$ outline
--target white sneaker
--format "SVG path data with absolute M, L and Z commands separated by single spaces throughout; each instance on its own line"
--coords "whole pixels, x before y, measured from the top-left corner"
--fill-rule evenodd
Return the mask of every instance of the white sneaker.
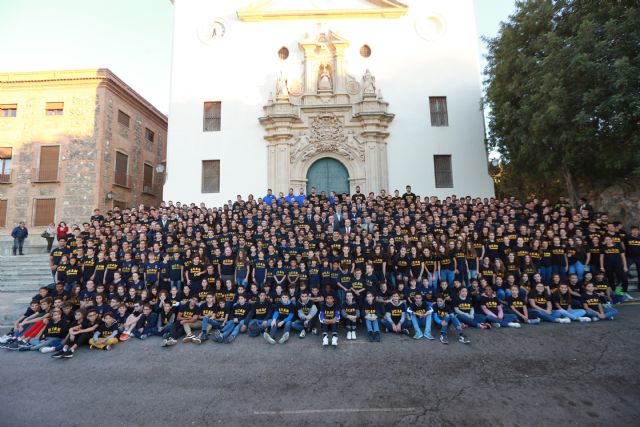
M 587 317 L 580 317 L 577 319 L 581 322 L 591 322 L 591 318 Z
M 0 338 L 0 344 L 6 344 L 12 337 L 13 336 L 5 335 L 1 337 Z
M 327 346 L 329 345 L 328 336 L 325 335 L 323 338 L 322 343 L 323 346 Z
M 509 322 L 507 326 L 511 328 L 519 328 L 521 327 L 520 323 L 516 322 Z
M 55 347 L 42 347 L 41 349 L 40 347 L 40 352 L 46 354 L 46 353 L 50 353 L 55 351 Z
M 356 340 L 356 332 L 354 331 L 352 331 L 352 340 Z
M 284 344 L 289 338 L 289 332 L 287 332 L 283 334 L 283 335 L 278 342 L 280 343 L 278 344 Z
M 568 318 L 559 318 L 558 321 L 558 323 L 567 324 L 571 323 L 571 320 Z
M 271 337 L 269 333 L 265 331 L 263 335 L 264 339 L 270 344 L 276 344 L 276 341 Z
M 628 292 L 625 292 L 624 295 L 625 299 L 628 300 L 632 301 L 636 299 L 635 298 L 631 296 Z
M 348 331 L 346 337 L 347 340 L 351 340 L 352 338 L 351 339 L 352 334 L 351 336 L 352 332 L 350 331 Z
M 299 338 L 305 338 L 306 336 L 306 332 L 304 328 L 303 328 L 299 335 Z
M 597 317 L 593 317 L 591 318 L 592 322 L 596 322 L 601 320 Z
M 337 346 L 338 344 L 338 337 L 337 335 L 333 335 L 331 342 L 332 347 L 333 346 Z

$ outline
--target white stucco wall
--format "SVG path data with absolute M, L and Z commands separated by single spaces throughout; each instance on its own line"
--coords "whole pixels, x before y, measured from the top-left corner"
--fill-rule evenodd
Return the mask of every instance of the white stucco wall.
M 241 22 L 235 12 L 251 2 L 232 0 L 175 0 L 171 97 L 168 138 L 168 178 L 164 189 L 166 200 L 219 204 L 235 198 L 235 194 L 263 196 L 267 183 L 267 160 L 263 129 L 257 119 L 263 115 L 262 107 L 275 89 L 276 76 L 281 69 L 291 82 L 302 74 L 302 54 L 297 44 L 308 33 L 315 37 L 320 25 L 313 20 L 259 22 Z M 451 194 L 481 196 L 493 196 L 493 184 L 487 172 L 482 113 L 480 109 L 481 90 L 474 14 L 472 0 L 408 0 L 409 12 L 401 19 L 343 19 L 326 21 L 322 28 L 336 32 L 351 43 L 346 56 L 348 73 L 360 80 L 367 68 L 375 75 L 377 84 L 395 117 L 389 129 L 388 154 L 390 193 L 410 183 L 417 194 L 444 196 Z M 221 192 L 217 194 L 201 194 L 201 160 L 221 159 Z M 435 189 L 433 154 L 452 154 L 454 189 Z M 445 24 L 445 33 L 436 41 L 427 41 L 417 35 L 415 20 L 434 13 L 441 17 Z M 222 101 L 222 124 L 220 132 L 202 132 L 203 105 L 204 101 Z M 428 96 L 447 96 L 449 127 L 431 127 Z M 208 45 L 198 38 L 198 26 L 221 17 L 226 23 L 225 37 Z M 360 57 L 359 50 L 364 43 L 371 47 L 372 55 L 367 59 Z M 290 56 L 286 61 L 279 60 L 277 53 L 281 46 L 289 48 Z M 279 8 L 276 0 L 271 7 Z M 323 0 L 313 0 L 314 6 Z M 368 3 L 363 0 L 348 3 Z

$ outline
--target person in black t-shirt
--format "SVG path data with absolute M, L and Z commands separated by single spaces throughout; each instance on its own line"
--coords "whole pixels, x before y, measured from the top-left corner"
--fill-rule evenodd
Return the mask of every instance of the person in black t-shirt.
M 363 316 L 368 333 L 368 338 L 370 342 L 380 342 L 380 337 L 379 320 L 383 317 L 384 313 L 381 304 L 375 300 L 374 292 L 368 291 L 362 306 L 362 310 Z
M 115 317 L 111 312 L 104 313 L 103 319 L 100 323 L 98 329 L 94 332 L 93 336 L 89 341 L 90 347 L 91 349 L 95 348 L 99 349 L 110 350 L 112 346 L 118 343 L 118 326 Z
M 433 319 L 435 323 L 441 330 L 440 341 L 444 344 L 448 344 L 447 332 L 451 325 L 453 325 L 459 335 L 459 342 L 466 344 L 470 343 L 463 333 L 461 323 L 456 317 L 451 308 L 445 301 L 442 295 L 438 295 L 436 298 L 436 303 L 433 308 Z

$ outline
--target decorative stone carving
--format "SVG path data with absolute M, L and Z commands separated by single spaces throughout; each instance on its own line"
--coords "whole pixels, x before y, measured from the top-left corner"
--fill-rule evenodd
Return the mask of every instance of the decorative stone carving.
M 321 64 L 319 70 L 318 87 L 318 91 L 331 91 L 332 87 L 331 68 L 329 64 Z
M 348 94 L 352 95 L 356 95 L 360 93 L 360 85 L 356 80 L 355 78 L 349 75 L 347 78 L 346 89 Z
M 301 78 L 294 80 L 289 86 L 289 95 L 292 96 L 300 96 L 302 95 L 304 90 L 303 83 Z
M 375 77 L 370 73 L 369 69 L 367 69 L 363 77 L 363 96 L 365 97 L 370 96 L 374 96 L 375 98 L 376 92 L 375 81 Z
M 289 98 L 289 91 L 287 85 L 287 80 L 284 76 L 282 71 L 280 71 L 280 75 L 277 79 L 276 88 L 276 99 L 279 100 L 288 100 Z
M 295 142 L 294 147 L 291 153 L 291 162 L 302 161 L 319 152 L 330 152 L 339 153 L 347 157 L 352 160 L 364 160 L 364 147 L 351 135 L 348 137 L 345 132 L 341 119 L 332 113 L 325 113 L 314 118 L 310 125 L 310 136 L 302 135 Z

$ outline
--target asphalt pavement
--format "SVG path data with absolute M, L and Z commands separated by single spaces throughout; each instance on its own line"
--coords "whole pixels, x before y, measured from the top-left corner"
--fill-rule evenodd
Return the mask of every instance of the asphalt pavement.
M 462 345 L 450 336 L 450 345 L 383 333 L 381 343 L 369 343 L 362 332 L 356 342 L 347 341 L 342 333 L 338 348 L 322 348 L 319 337 L 292 338 L 284 345 L 269 346 L 263 339 L 242 335 L 231 344 L 180 344 L 170 348 L 161 348 L 159 337 L 119 344 L 110 352 L 81 349 L 73 359 L 55 360 L 44 354 L 0 351 L 0 426 L 159 426 L 314 425 L 527 426 L 531 425 L 636 426 L 640 417 L 640 305 L 626 305 L 616 320 L 586 324 L 525 326 L 521 329 L 469 330 L 470 345 Z

